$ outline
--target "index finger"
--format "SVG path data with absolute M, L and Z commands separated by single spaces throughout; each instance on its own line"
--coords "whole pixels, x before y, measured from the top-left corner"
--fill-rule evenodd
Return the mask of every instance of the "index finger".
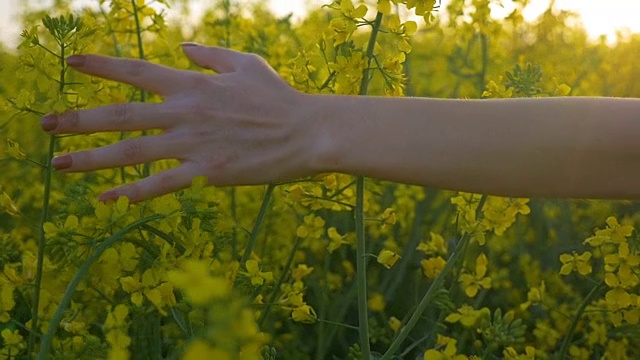
M 73 55 L 67 58 L 67 64 L 80 72 L 106 79 L 113 80 L 144 89 L 162 96 L 169 95 L 180 91 L 187 87 L 180 84 L 188 83 L 184 80 L 189 76 L 187 72 L 172 68 L 152 63 L 145 60 L 118 58 L 98 55 Z

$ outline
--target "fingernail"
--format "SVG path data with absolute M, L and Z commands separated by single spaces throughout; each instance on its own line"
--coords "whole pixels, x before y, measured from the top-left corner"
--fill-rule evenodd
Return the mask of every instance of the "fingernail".
M 72 55 L 67 58 L 67 64 L 70 66 L 79 67 L 84 65 L 86 60 L 86 57 L 81 55 Z
M 41 120 L 41 126 L 44 131 L 50 131 L 55 129 L 58 125 L 58 116 L 54 114 L 49 114 L 51 115 L 44 116 Z
M 118 199 L 118 195 L 116 192 L 112 191 L 107 191 L 99 196 L 99 201 L 103 201 L 104 202 L 109 201 L 113 201 Z
M 191 42 L 185 42 L 181 44 L 184 47 L 191 47 L 200 46 L 199 44 Z
M 57 170 L 61 170 L 69 168 L 72 164 L 72 160 L 71 156 L 67 155 L 63 155 L 52 159 L 52 166 Z

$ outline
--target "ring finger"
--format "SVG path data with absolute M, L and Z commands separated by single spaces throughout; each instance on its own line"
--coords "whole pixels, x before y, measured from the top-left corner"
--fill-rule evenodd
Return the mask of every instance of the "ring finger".
M 165 135 L 159 135 L 155 136 L 145 136 L 126 139 L 114 144 L 90 150 L 80 151 L 59 156 L 53 159 L 52 164 L 55 169 L 67 172 L 84 172 L 117 167 L 133 165 L 165 159 L 177 158 L 175 147 L 168 143 L 169 136 Z

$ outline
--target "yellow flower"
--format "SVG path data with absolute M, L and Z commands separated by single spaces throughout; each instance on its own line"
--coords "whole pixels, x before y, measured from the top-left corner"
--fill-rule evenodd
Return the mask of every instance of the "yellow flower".
M 224 298 L 231 293 L 231 285 L 226 278 L 219 276 L 212 276 L 209 271 L 209 267 L 205 261 L 198 261 L 190 260 L 183 265 L 181 270 L 168 271 L 167 278 L 176 288 L 182 289 L 185 296 L 190 303 L 197 305 L 205 305 L 216 299 Z
M 6 281 L 4 277 L 0 276 L 0 323 L 6 323 L 11 320 L 11 316 L 9 312 L 13 309 L 15 305 L 14 294 L 15 286 L 7 280 Z
M 0 209 L 4 209 L 10 215 L 15 216 L 20 214 L 19 210 L 13 201 L 9 196 L 9 195 L 4 192 L 0 193 Z
M 313 267 L 309 267 L 305 264 L 299 264 L 292 272 L 292 278 L 297 281 L 300 281 L 305 277 L 312 273 L 314 269 Z
M 446 241 L 442 235 L 430 231 L 430 240 L 421 242 L 416 249 L 423 252 L 428 255 L 446 255 L 448 250 Z
M 19 345 L 22 343 L 23 339 L 22 337 L 17 330 L 4 329 L 1 333 L 5 346 L 14 346 Z
M 626 308 L 632 305 L 632 296 L 626 291 L 620 287 L 615 287 L 608 291 L 605 295 L 605 299 L 608 307 L 615 311 Z
M 183 360 L 201 360 L 205 359 L 228 360 L 232 360 L 233 356 L 229 352 L 211 347 L 207 343 L 202 340 L 197 340 L 189 345 L 183 356 Z
M 125 326 L 127 322 L 126 322 L 129 312 L 128 306 L 122 304 L 118 304 L 113 310 L 109 312 L 105 321 L 104 326 L 107 329 L 111 329 Z
M 577 271 L 582 275 L 586 275 L 592 273 L 592 267 L 590 261 L 592 256 L 591 252 L 587 251 L 580 255 L 575 252 L 571 255 L 565 254 L 560 255 L 560 259 L 563 264 L 560 271 L 560 275 L 569 275 L 573 270 Z
M 459 322 L 464 326 L 469 328 L 474 326 L 483 318 L 489 317 L 490 313 L 488 308 L 485 308 L 478 310 L 473 309 L 473 307 L 468 305 L 464 305 L 458 309 L 458 313 L 453 313 L 447 316 L 445 319 L 446 322 L 454 323 Z
M 393 316 L 388 320 L 388 324 L 392 331 L 395 333 L 399 330 L 402 323 L 399 319 L 394 316 Z
M 491 277 L 485 277 L 487 269 L 487 265 L 488 261 L 486 255 L 483 253 L 481 253 L 476 260 L 476 265 L 475 274 L 462 274 L 460 277 L 460 281 L 465 290 L 466 295 L 470 297 L 475 297 L 478 292 L 481 288 L 487 289 L 491 287 Z
M 368 10 L 366 5 L 362 4 L 355 8 L 351 0 L 341 0 L 340 7 L 342 12 L 345 17 L 352 18 L 363 18 L 366 14 Z
M 7 146 L 5 150 L 6 153 L 13 158 L 18 160 L 22 160 L 26 158 L 26 154 L 22 151 L 19 144 L 9 139 L 6 140 Z
M 505 360 L 535 360 L 535 348 L 531 346 L 525 346 L 525 354 L 520 354 L 512 347 L 508 347 L 503 351 L 503 355 Z
M 386 15 L 390 14 L 391 10 L 391 4 L 390 0 L 378 0 L 377 11 Z
M 531 287 L 527 295 L 528 299 L 526 302 L 520 305 L 521 309 L 525 310 L 529 307 L 534 304 L 538 304 L 542 303 L 545 295 L 546 287 L 545 283 L 546 282 L 542 281 L 540 287 Z
M 375 292 L 377 293 L 372 294 L 370 298 L 368 300 L 368 309 L 373 312 L 383 312 L 385 308 L 385 301 L 384 296 L 380 293 Z
M 165 282 L 154 288 L 148 289 L 143 290 L 144 294 L 147 298 L 158 310 L 161 314 L 165 316 L 168 314 L 165 308 L 173 306 L 177 303 L 176 302 L 175 296 L 173 291 L 173 287 L 169 282 Z
M 139 256 L 137 250 L 135 246 L 129 242 L 123 242 L 119 247 L 120 259 L 119 257 L 120 264 L 123 270 L 128 271 L 134 271 L 139 261 Z
M 269 282 L 273 281 L 273 272 L 261 272 L 257 260 L 247 260 L 245 264 L 245 269 L 246 267 L 247 272 L 241 272 L 242 274 L 247 276 L 251 278 L 251 285 L 256 286 L 263 285 L 265 281 Z
M 62 236 L 67 236 L 74 233 L 79 225 L 79 221 L 76 215 L 71 215 L 66 218 L 63 226 L 61 228 L 50 222 L 44 222 L 43 227 L 45 234 L 49 237 L 55 237 L 59 235 Z
M 444 268 L 446 261 L 442 257 L 438 256 L 433 258 L 425 259 L 421 260 L 421 264 L 424 274 L 427 278 L 432 280 L 436 278 Z
M 402 257 L 392 251 L 386 249 L 382 249 L 384 250 L 381 250 L 377 257 L 377 261 L 381 264 L 388 269 L 389 269 L 396 264 L 395 263 Z
M 304 323 L 313 323 L 317 320 L 317 316 L 313 308 L 306 304 L 304 304 L 295 308 L 294 308 L 291 314 L 291 317 L 294 321 Z
M 348 243 L 345 239 L 345 235 L 340 235 L 335 227 L 330 227 L 327 231 L 328 236 L 330 240 L 329 245 L 328 243 L 327 250 L 331 253 L 332 253 L 339 248 L 344 244 L 348 244 Z
M 469 358 L 465 355 L 457 354 L 457 350 L 456 346 L 457 340 L 453 339 L 450 339 L 443 350 L 440 351 L 432 349 L 428 350 L 424 353 L 424 360 L 466 360 Z
M 302 238 L 306 238 L 319 239 L 324 232 L 324 228 L 325 222 L 321 217 L 311 214 L 304 217 L 304 221 L 296 230 L 296 236 Z
M 620 244 L 626 241 L 626 237 L 627 238 L 632 235 L 634 229 L 633 226 L 627 225 L 620 225 L 615 217 L 609 217 L 606 221 L 608 228 L 601 230 L 596 230 L 595 236 L 586 239 L 585 243 L 593 247 L 601 246 L 605 243 L 611 243 Z
M 584 348 L 574 345 L 569 348 L 569 354 L 572 359 L 590 359 L 591 353 L 589 350 Z
M 394 209 L 392 208 L 388 208 L 386 209 L 385 209 L 381 217 L 381 222 L 382 220 L 383 225 L 392 225 L 396 223 L 396 214 Z
M 126 331 L 121 330 L 117 329 L 113 330 L 107 332 L 105 336 L 108 344 L 115 348 L 126 349 L 131 343 L 131 339 L 128 335 Z
M 609 254 L 604 257 L 605 269 L 608 273 L 604 276 L 606 281 L 608 276 L 611 280 L 611 273 L 617 270 L 617 277 L 621 287 L 630 288 L 636 285 L 640 281 L 634 270 L 640 263 L 640 256 L 634 254 L 630 254 L 629 246 L 627 242 L 620 243 L 618 254 Z M 608 285 L 612 285 L 607 282 Z
M 338 94 L 351 95 L 358 93 L 363 74 L 363 70 L 366 66 L 367 63 L 364 54 L 361 52 L 354 52 L 348 57 L 337 55 L 335 63 L 330 63 L 329 68 L 337 73 L 336 78 L 336 91 Z
M 136 305 L 141 306 L 143 301 L 142 288 L 142 284 L 135 278 L 131 276 L 121 277 L 119 280 L 123 290 L 131 295 L 131 302 Z

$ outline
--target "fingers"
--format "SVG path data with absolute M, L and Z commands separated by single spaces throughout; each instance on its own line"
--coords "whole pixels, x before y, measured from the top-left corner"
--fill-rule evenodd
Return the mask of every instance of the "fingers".
M 67 63 L 75 69 L 86 74 L 129 84 L 136 87 L 142 88 L 162 96 L 167 96 L 182 91 L 189 86 L 189 82 L 190 73 L 172 68 L 148 62 L 143 60 L 118 58 L 96 55 L 74 55 L 67 58 Z
M 191 185 L 193 177 L 197 175 L 194 167 L 190 164 L 184 164 L 178 167 L 170 169 L 154 175 L 109 191 L 99 196 L 100 201 L 114 200 L 121 196 L 127 196 L 132 204 L 173 192 L 183 189 Z
M 190 43 L 183 43 L 182 46 L 187 57 L 194 63 L 200 67 L 214 71 L 221 74 L 234 72 L 240 69 L 249 57 L 254 57 L 255 55 L 247 54 L 224 48 L 218 47 L 201 46 L 201 45 Z
M 174 108 L 163 103 L 158 104 L 146 103 L 124 103 L 104 106 L 90 109 L 69 111 L 61 114 L 51 114 L 44 117 L 41 122 L 42 128 L 50 134 L 60 134 L 89 133 L 108 131 L 132 131 L 169 128 L 174 123 L 177 116 L 173 110 Z
M 65 172 L 84 172 L 140 164 L 165 159 L 180 157 L 179 150 L 172 144 L 167 135 L 160 135 L 156 136 L 146 136 L 126 139 L 115 144 L 110 145 L 95 149 L 71 153 L 57 157 L 52 160 L 52 166 L 58 170 L 62 170 Z

